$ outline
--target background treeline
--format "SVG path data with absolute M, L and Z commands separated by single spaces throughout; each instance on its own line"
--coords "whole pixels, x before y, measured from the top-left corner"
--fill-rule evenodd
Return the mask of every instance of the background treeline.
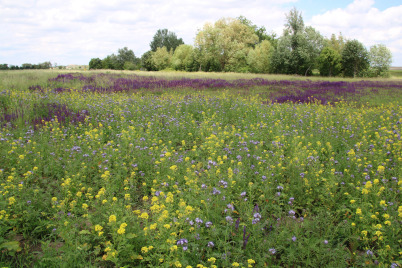
M 105 69 L 132 70 L 139 69 L 151 71 L 166 70 L 166 69 L 186 71 L 270 73 L 281 74 L 312 75 L 313 70 L 323 76 L 371 77 L 380 76 L 388 76 L 392 58 L 390 50 L 385 46 L 380 44 L 372 46 L 368 51 L 359 40 L 346 40 L 340 33 L 337 37 L 334 33 L 330 38 L 325 38 L 311 26 L 306 26 L 300 12 L 294 8 L 286 16 L 285 28 L 281 37 L 266 31 L 265 27 L 259 27 L 243 16 L 236 18 L 224 18 L 217 21 L 213 24 L 207 23 L 196 34 L 194 46 L 186 44 L 172 32 L 165 29 L 158 30 L 150 44 L 150 49 L 139 58 L 135 57 L 134 53 L 126 47 L 118 50 L 118 54 L 109 55 L 104 59 L 92 58 L 89 64 L 89 69 Z
M 15 65 L 1 64 L 0 65 L 0 70 L 11 70 L 30 69 L 48 69 L 52 68 L 52 63 L 49 61 L 47 61 L 42 63 L 36 64 L 25 63 L 20 66 Z

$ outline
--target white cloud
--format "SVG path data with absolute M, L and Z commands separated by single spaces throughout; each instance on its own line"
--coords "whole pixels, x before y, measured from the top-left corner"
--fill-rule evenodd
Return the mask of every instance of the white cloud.
M 49 60 L 63 64 L 75 63 L 86 64 L 93 56 L 102 58 L 109 54 L 117 52 L 117 49 L 126 46 L 133 50 L 137 56 L 147 51 L 153 36 L 158 29 L 166 28 L 174 32 L 188 44 L 192 44 L 197 31 L 207 22 L 213 22 L 223 17 L 235 17 L 243 15 L 259 26 L 264 26 L 269 30 L 274 30 L 280 35 L 287 10 L 280 6 L 285 3 L 291 3 L 298 0 L 256 0 L 252 1 L 236 0 L 213 1 L 209 0 L 196 0 L 192 1 L 180 0 L 164 1 L 160 0 L 146 1 L 112 0 L 74 0 L 70 1 L 48 0 L 26 0 L 22 2 L 13 0 L 2 0 L 0 6 L 0 37 L 3 41 L 0 45 L 0 56 L 2 61 L 12 64 L 20 64 L 24 62 L 30 62 L 34 63 Z
M 120 0 L 26 0 L 22 1 L 10 0 L 0 0 L 0 63 L 21 64 L 25 62 L 36 63 L 49 60 L 61 64 L 87 64 L 92 57 L 102 58 L 125 46 L 133 50 L 137 57 L 147 51 L 153 36 L 158 29 L 166 28 L 174 32 L 188 44 L 193 44 L 196 33 L 207 22 L 213 22 L 223 17 L 236 17 L 243 15 L 259 26 L 265 26 L 268 31 L 274 31 L 280 37 L 285 21 L 285 15 L 289 10 L 289 5 L 299 0 L 254 0 L 250 1 L 238 0 L 173 0 L 169 1 L 157 0 L 142 1 Z M 325 35 L 341 32 L 348 38 L 355 38 L 369 46 L 375 43 L 385 43 L 394 53 L 401 53 L 402 19 L 402 6 L 394 7 L 381 11 L 373 7 L 374 0 L 356 0 L 344 9 L 335 9 L 313 17 L 311 21 L 305 20 Z
M 401 49 L 402 35 L 402 5 L 391 7 L 382 11 L 375 9 L 373 0 L 356 0 L 344 9 L 340 8 L 328 11 L 323 14 L 313 16 L 309 23 L 323 34 L 328 37 L 333 33 L 338 34 L 340 31 L 347 39 L 356 39 L 365 44 L 368 48 L 375 44 L 384 44 L 394 53 L 394 63 L 402 65 Z

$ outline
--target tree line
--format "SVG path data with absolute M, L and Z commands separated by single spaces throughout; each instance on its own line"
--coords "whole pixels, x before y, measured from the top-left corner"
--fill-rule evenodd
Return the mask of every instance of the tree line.
M 36 64 L 26 63 L 25 63 L 20 66 L 16 65 L 0 64 L 0 70 L 15 70 L 34 69 L 48 69 L 52 68 L 52 64 L 50 61 L 46 61 L 46 62 Z

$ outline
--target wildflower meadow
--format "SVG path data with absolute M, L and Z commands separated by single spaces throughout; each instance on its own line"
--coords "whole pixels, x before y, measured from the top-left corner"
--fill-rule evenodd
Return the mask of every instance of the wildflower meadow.
M 291 77 L 276 79 L 268 77 L 231 77 L 150 75 L 139 72 L 66 72 L 22 71 L 12 73 L 3 71 L 0 94 L 0 265 L 7 267 L 359 267 L 363 266 L 398 267 L 402 266 L 402 206 L 400 199 L 402 172 L 402 81 L 397 79 L 367 80 L 309 80 Z

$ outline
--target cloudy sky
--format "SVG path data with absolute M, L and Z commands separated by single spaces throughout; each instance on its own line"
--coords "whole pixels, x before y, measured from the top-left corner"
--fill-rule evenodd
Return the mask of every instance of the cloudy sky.
M 280 36 L 285 22 L 285 15 L 293 6 L 301 11 L 306 25 L 311 25 L 328 38 L 333 33 L 342 33 L 344 37 L 361 41 L 368 48 L 375 44 L 385 44 L 393 53 L 393 66 L 402 66 L 402 0 L 396 0 L 238 0 L 112 0 L 0 0 L 0 63 L 19 65 L 23 63 L 37 63 L 48 61 L 58 65 L 79 64 L 88 64 L 89 60 L 96 57 L 103 58 L 126 46 L 133 51 L 138 58 L 149 49 L 149 44 L 158 29 L 167 28 L 183 39 L 186 44 L 193 44 L 196 33 L 207 22 L 214 22 L 223 17 L 236 17 L 243 15 L 257 25 L 262 26 Z

